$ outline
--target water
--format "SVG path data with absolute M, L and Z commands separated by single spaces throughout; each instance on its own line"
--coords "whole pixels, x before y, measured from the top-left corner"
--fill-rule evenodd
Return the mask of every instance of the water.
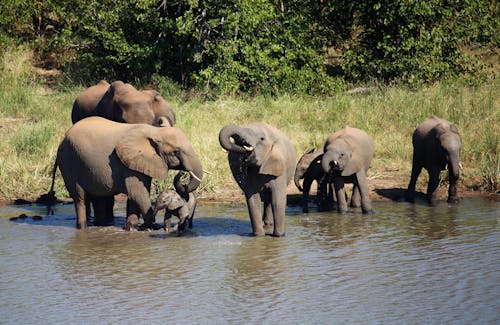
M 388 324 L 498 324 L 500 320 L 500 260 L 499 203 L 484 199 L 465 199 L 456 207 L 442 202 L 436 209 L 419 204 L 375 202 L 376 215 L 366 216 L 356 212 L 343 215 L 332 213 L 301 213 L 301 207 L 287 207 L 287 236 L 283 238 L 256 238 L 249 236 L 251 229 L 245 205 L 199 204 L 195 215 L 193 231 L 183 236 L 166 235 L 160 231 L 127 233 L 116 227 L 92 227 L 85 231 L 76 231 L 73 205 L 57 205 L 54 214 L 38 222 L 30 218 L 14 221 L 8 219 L 25 212 L 28 216 L 45 214 L 42 206 L 0 206 L 0 323 L 5 324 L 236 324 L 347 324 Z M 116 224 L 123 224 L 124 210 L 118 207 Z

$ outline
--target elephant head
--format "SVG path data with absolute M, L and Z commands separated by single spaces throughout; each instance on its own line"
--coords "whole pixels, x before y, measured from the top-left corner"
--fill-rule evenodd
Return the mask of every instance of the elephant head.
M 119 122 L 135 124 L 147 124 L 155 126 L 173 126 L 175 123 L 175 114 L 158 92 L 151 90 L 139 91 L 130 84 L 120 81 L 116 81 L 111 84 L 96 108 L 97 115 Z
M 347 140 L 343 139 L 338 139 L 331 143 L 325 144 L 323 157 L 321 161 L 322 167 L 325 173 L 335 172 L 339 173 L 343 176 L 348 176 L 354 173 L 358 169 L 352 161 L 353 153 L 352 149 Z
M 191 177 L 187 184 L 181 188 L 186 193 L 194 191 L 200 184 L 203 176 L 202 165 L 190 142 L 185 134 L 178 127 L 165 127 L 159 128 L 141 125 L 137 125 L 131 129 L 116 146 L 115 150 L 119 158 L 125 166 L 133 170 L 138 171 L 153 178 L 165 179 L 169 168 L 177 170 L 181 170 L 188 171 Z
M 185 200 L 174 190 L 169 189 L 162 192 L 157 198 L 155 204 L 153 215 L 154 217 L 161 210 L 166 209 L 170 213 L 178 216 L 179 221 L 176 227 L 178 231 L 183 231 L 185 228 L 188 221 L 189 215 L 189 209 Z M 170 223 L 170 222 L 166 223 L 166 228 Z M 169 228 L 164 230 L 169 231 Z
M 259 174 L 279 176 L 285 172 L 286 167 L 283 162 L 287 161 L 282 157 L 282 153 L 274 149 L 275 143 L 278 139 L 270 132 L 266 131 L 268 126 L 263 123 L 250 123 L 247 127 L 242 127 L 235 125 L 228 125 L 222 128 L 219 134 L 219 142 L 223 148 L 230 152 L 245 155 L 245 166 L 255 166 L 259 168 Z
M 454 124 L 448 123 L 439 123 L 434 127 L 433 132 L 437 140 L 438 146 L 437 150 L 441 152 L 441 156 L 446 158 L 440 162 L 441 166 L 441 171 L 445 169 L 447 164 L 451 176 L 458 179 L 459 175 L 459 171 L 460 159 L 459 159 L 461 147 L 461 139 L 459 134 L 458 129 Z
M 174 126 L 176 122 L 176 117 L 174 111 L 161 95 L 160 93 L 154 90 L 143 90 L 142 92 L 150 96 L 153 100 L 152 107 L 154 115 L 154 121 L 153 126 Z
M 313 148 L 306 151 L 301 157 L 297 163 L 294 176 L 294 182 L 299 191 L 304 191 L 300 180 L 303 179 L 306 173 L 311 172 L 315 169 L 317 164 L 320 167 L 323 151 L 322 149 L 317 149 Z

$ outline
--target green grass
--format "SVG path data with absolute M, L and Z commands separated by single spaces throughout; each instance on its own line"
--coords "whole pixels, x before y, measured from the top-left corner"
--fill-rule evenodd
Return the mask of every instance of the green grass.
M 199 191 L 206 196 L 217 196 L 228 188 L 237 188 L 227 165 L 227 154 L 223 152 L 218 142 L 218 132 L 224 125 L 231 124 L 243 125 L 252 121 L 264 121 L 277 127 L 287 134 L 297 149 L 297 160 L 307 148 L 322 146 L 328 134 L 347 125 L 364 129 L 373 137 L 375 144 L 375 156 L 369 174 L 377 178 L 399 178 L 403 187 L 407 184 L 411 168 L 411 135 L 415 127 L 426 118 L 434 114 L 458 124 L 463 141 L 462 160 L 462 178 L 467 186 L 498 193 L 500 169 L 499 165 L 500 121 L 499 84 L 497 80 L 491 80 L 476 87 L 465 86 L 458 81 L 437 83 L 414 91 L 400 87 L 379 87 L 370 94 L 356 95 L 341 93 L 333 97 L 311 97 L 283 96 L 276 98 L 260 96 L 239 98 L 231 97 L 208 101 L 192 98 L 184 101 L 181 94 L 168 89 L 161 91 L 174 108 L 178 118 L 178 126 L 185 131 L 202 160 L 206 173 Z M 0 199 L 9 200 L 16 198 L 35 198 L 49 190 L 51 179 L 51 172 L 58 145 L 65 132 L 71 125 L 70 112 L 75 97 L 83 90 L 85 86 L 49 89 L 34 81 L 29 52 L 23 48 L 4 54 L 0 67 Z M 59 173 L 56 180 L 56 195 L 61 198 L 67 194 Z M 165 182 L 155 182 L 158 190 L 171 184 L 171 177 Z

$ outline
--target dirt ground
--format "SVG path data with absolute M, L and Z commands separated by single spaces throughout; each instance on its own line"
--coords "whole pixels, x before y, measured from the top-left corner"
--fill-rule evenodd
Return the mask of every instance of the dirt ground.
M 396 175 L 381 175 L 369 178 L 370 198 L 374 201 L 403 201 L 408 181 L 405 177 Z M 207 192 L 198 194 L 198 202 L 217 203 L 245 203 L 243 193 L 239 188 L 235 182 L 232 186 L 227 186 L 214 192 Z M 476 188 L 474 184 L 478 184 L 478 180 L 460 180 L 458 191 L 459 198 L 484 197 L 500 202 L 500 197 L 499 193 L 484 192 Z M 292 180 L 287 189 L 288 204 L 297 205 L 301 203 L 302 194 L 296 187 Z M 0 199 L 0 205 L 17 204 L 25 204 L 36 203 L 38 196 L 27 198 L 20 198 L 12 200 L 5 200 Z M 418 179 L 417 188 L 417 195 L 423 196 L 425 191 L 426 181 Z M 439 187 L 439 197 L 441 201 L 446 201 L 448 186 L 446 184 Z M 116 201 L 123 202 L 126 200 L 126 196 L 122 194 L 115 196 Z M 314 196 L 316 192 L 315 182 L 311 189 L 310 197 Z M 62 202 L 70 202 L 71 198 L 64 198 L 58 197 L 57 199 Z M 346 184 L 347 190 L 350 196 L 351 184 Z

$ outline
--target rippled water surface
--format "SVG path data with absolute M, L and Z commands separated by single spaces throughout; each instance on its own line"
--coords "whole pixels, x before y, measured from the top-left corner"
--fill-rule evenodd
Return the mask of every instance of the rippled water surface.
M 366 216 L 356 212 L 343 215 L 332 213 L 302 213 L 299 207 L 287 207 L 287 236 L 283 238 L 256 238 L 249 236 L 251 228 L 245 205 L 200 204 L 197 209 L 192 232 L 182 236 L 164 235 L 162 231 L 125 233 L 118 227 L 92 227 L 87 231 L 76 231 L 73 205 L 57 205 L 54 215 L 46 217 L 42 206 L 0 207 L 0 324 L 127 324 L 176 323 L 217 324 L 231 323 L 328 324 L 346 323 L 477 324 L 498 324 L 500 320 L 500 261 L 499 202 L 481 199 L 464 199 L 457 207 L 443 202 L 437 207 L 390 202 L 375 203 L 376 215 Z M 8 220 L 21 213 L 44 216 L 43 220 Z M 116 212 L 118 226 L 122 225 L 124 210 L 119 207 Z

